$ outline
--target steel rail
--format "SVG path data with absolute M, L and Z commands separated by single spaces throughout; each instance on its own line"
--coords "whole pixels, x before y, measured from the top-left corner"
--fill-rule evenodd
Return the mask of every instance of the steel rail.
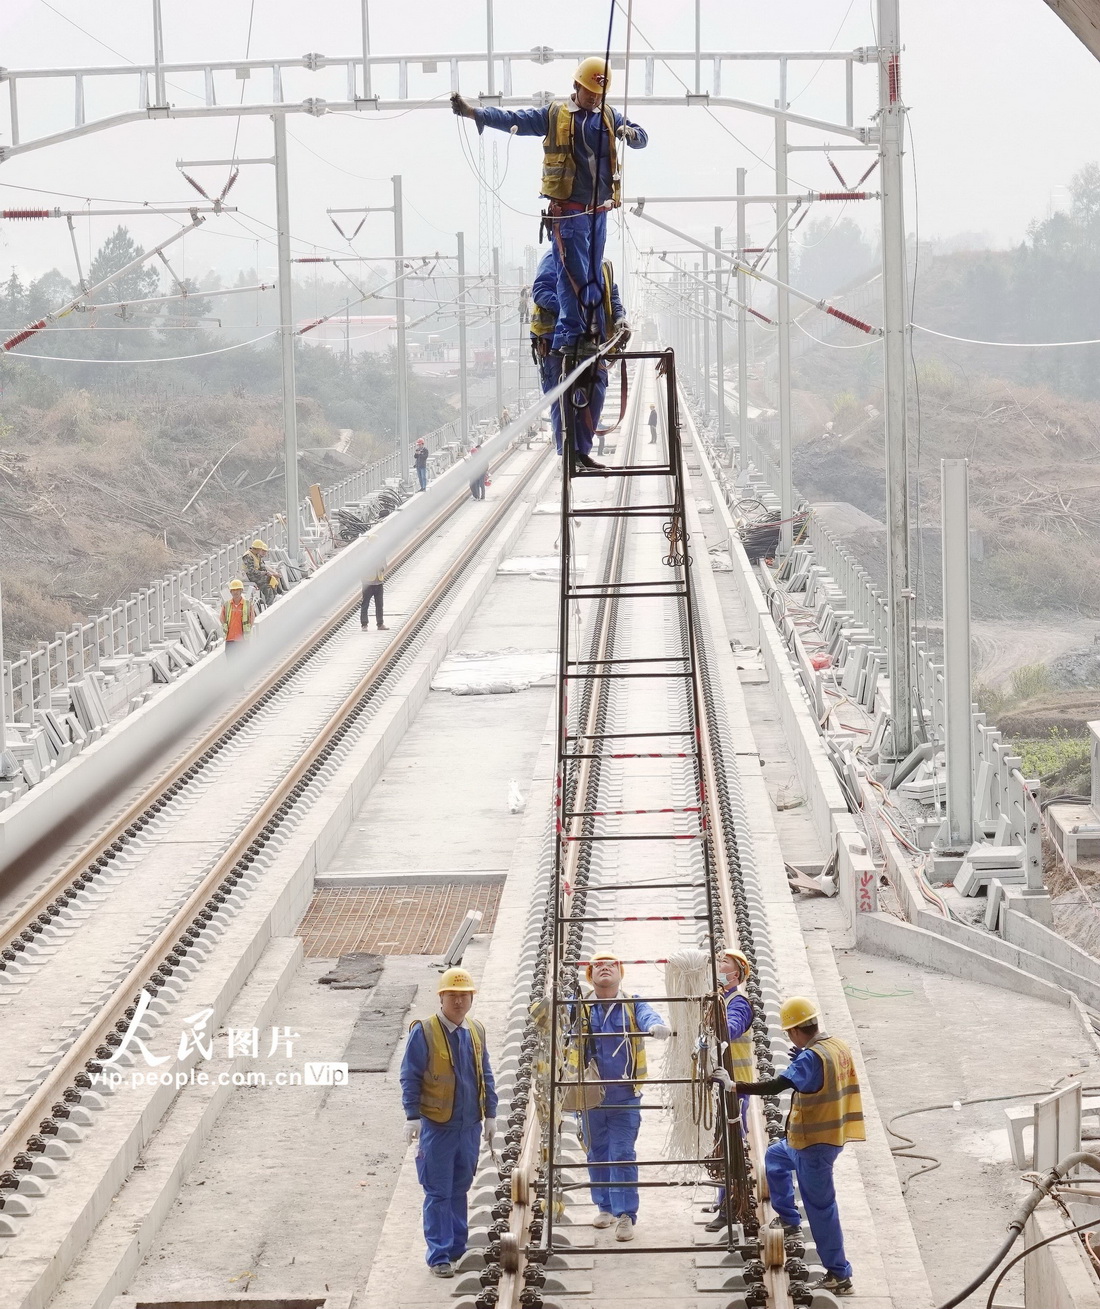
M 390 642 L 345 698 L 238 835 L 113 992 L 81 1034 L 0 1136 L 0 1176 L 14 1165 L 15 1159 L 61 1092 L 83 1069 L 132 1003 L 134 994 L 147 985 L 176 940 L 220 888 L 228 895 L 235 884 L 225 887 L 227 877 L 233 880 L 235 867 L 253 844 L 266 844 L 266 834 L 281 822 L 280 807 L 294 803 L 295 788 L 305 785 L 319 768 L 319 760 L 330 751 L 366 703 L 365 698 L 415 640 L 446 594 L 455 587 L 485 542 L 500 525 L 523 490 L 543 466 L 550 447 L 532 463 L 510 492 L 463 548 L 461 554 L 404 623 L 400 633 Z M 328 633 L 356 606 L 352 603 L 325 629 Z M 166 964 L 170 972 L 177 962 L 170 957 Z
M 536 1195 L 536 1177 L 542 1151 L 542 1127 L 536 1105 L 536 1089 L 534 1084 L 528 1094 L 524 1133 L 514 1171 L 522 1179 L 512 1187 L 513 1207 L 509 1215 L 509 1233 L 515 1258 L 514 1268 L 505 1267 L 502 1258 L 502 1274 L 498 1287 L 498 1309 L 519 1309 L 525 1287 L 524 1273 L 528 1260 L 526 1254 Z M 552 888 L 546 911 L 554 920 L 571 915 L 576 874 L 581 854 L 579 843 L 573 842 L 564 851 L 562 884 L 565 889 L 562 905 L 558 904 Z M 613 634 L 614 600 L 602 599 L 596 621 L 599 625 L 591 640 L 593 659 L 606 660 Z M 606 576 L 614 576 L 621 567 L 626 534 L 622 519 L 615 519 L 608 545 Z M 596 732 L 606 709 L 608 689 L 601 684 L 590 697 L 586 707 L 584 732 Z M 600 756 L 584 755 L 574 776 L 571 795 L 588 794 L 594 780 L 594 760 Z M 551 1059 L 556 1058 L 557 979 L 552 969 L 543 998 L 550 1003 Z M 620 501 L 625 506 L 630 494 L 631 481 L 622 478 L 619 490 Z M 631 399 L 635 415 L 631 445 L 636 441 L 637 383 Z M 555 940 L 566 925 L 552 920 L 552 932 Z M 549 1105 L 549 1132 L 556 1130 L 553 1118 L 555 1105 Z M 566 779 L 563 773 L 555 783 L 564 795 Z M 554 1202 L 548 1189 L 546 1195 L 548 1205 Z M 567 613 L 561 623 L 569 622 Z M 552 954 L 559 954 L 552 944 Z
M 158 802 L 171 803 L 174 797 L 171 787 L 186 784 L 185 773 L 228 736 L 229 729 L 256 710 L 276 692 L 281 681 L 299 671 L 300 666 L 313 657 L 359 605 L 359 600 L 351 600 L 296 646 L 279 664 L 265 675 L 261 683 L 222 715 L 206 732 L 144 790 L 110 825 L 78 854 L 71 856 L 65 866 L 32 895 L 31 901 L 17 909 L 12 917 L 0 924 L 0 942 L 9 947 L 18 939 L 30 944 L 21 934 L 30 931 L 35 936 L 34 926 L 48 907 L 82 872 L 94 877 L 101 870 L 120 852 L 118 842 L 128 835 L 128 829 Z M 467 491 L 463 489 L 395 555 L 391 575 L 414 555 L 465 502 Z M 516 452 L 507 450 L 492 467 L 494 471 Z M 401 639 L 398 631 L 385 649 L 394 648 Z M 4 969 L 6 959 L 0 958 L 0 972 Z M 79 892 L 80 884 L 70 888 Z

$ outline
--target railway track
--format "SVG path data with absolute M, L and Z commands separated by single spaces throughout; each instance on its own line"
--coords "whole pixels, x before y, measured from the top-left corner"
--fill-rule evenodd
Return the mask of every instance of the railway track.
M 483 1265 L 476 1280 L 459 1288 L 472 1294 L 476 1309 L 519 1309 L 553 1304 L 555 1291 L 616 1300 L 626 1285 L 658 1285 L 675 1298 L 699 1289 L 741 1291 L 746 1306 L 830 1304 L 832 1297 L 808 1290 L 809 1261 L 815 1256 L 802 1240 L 771 1227 L 762 1159 L 769 1142 L 783 1133 L 776 1097 L 750 1101 L 747 1167 L 733 1180 L 741 1220 L 716 1237 L 695 1230 L 687 1195 L 714 1185 L 701 1168 L 685 1183 L 682 1166 L 670 1158 L 656 1181 L 644 1181 L 638 1231 L 659 1230 L 660 1238 L 640 1236 L 636 1244 L 601 1246 L 584 1218 L 571 1219 L 574 1198 L 587 1186 L 569 1115 L 548 1113 L 548 1065 L 561 1044 L 553 1018 L 555 1000 L 571 993 L 579 964 L 597 949 L 610 949 L 629 962 L 631 992 L 652 998 L 666 989 L 657 965 L 675 949 L 738 945 L 754 966 L 747 990 L 756 1014 L 753 1036 L 757 1077 L 771 1077 L 787 1041 L 778 1026 L 778 977 L 751 853 L 738 844 L 738 828 L 748 829 L 734 762 L 734 748 L 710 654 L 709 637 L 697 604 L 683 613 L 665 605 L 665 653 L 660 658 L 685 660 L 692 651 L 698 672 L 697 709 L 682 683 L 668 682 L 669 723 L 698 734 L 702 776 L 673 746 L 650 768 L 649 799 L 644 809 L 634 807 L 641 792 L 624 759 L 588 746 L 591 755 L 559 777 L 563 812 L 570 816 L 558 877 L 553 876 L 555 833 L 550 825 L 527 926 L 513 1011 L 502 1053 L 508 1071 L 499 1079 L 507 1131 L 500 1167 L 482 1185 L 496 1184 Z M 648 586 L 659 550 L 676 553 L 662 519 L 627 517 L 640 481 L 621 476 L 600 560 L 587 570 L 593 605 L 584 638 L 584 659 L 604 670 L 653 655 L 653 633 L 644 634 L 630 586 Z M 651 734 L 655 682 L 617 680 L 611 673 L 581 682 L 577 703 L 569 705 L 572 739 Z M 687 838 L 686 819 L 669 820 L 667 840 L 658 846 L 630 845 L 621 857 L 613 846 L 622 839 L 637 840 L 629 815 L 661 812 L 660 805 L 686 813 L 700 792 L 709 797 L 705 851 Z M 625 464 L 635 466 L 657 454 L 639 443 L 639 418 L 649 389 L 643 365 L 633 385 L 626 432 Z M 665 1158 L 656 1114 L 645 1114 L 639 1139 L 639 1159 Z M 679 547 L 688 557 L 704 538 L 691 508 L 686 520 L 695 529 Z M 662 493 L 646 478 L 647 500 L 671 501 L 668 477 Z M 710 884 L 706 890 L 678 891 L 675 905 L 660 888 Z M 561 640 L 576 616 L 564 611 L 561 616 Z M 691 566 L 675 568 L 683 583 Z M 556 923 L 565 921 L 555 949 Z
M 139 1007 L 150 1005 L 149 1024 L 182 979 L 193 975 L 219 932 L 225 910 L 239 907 L 259 880 L 258 863 L 318 795 L 333 759 L 359 734 L 435 628 L 455 592 L 520 498 L 545 467 L 549 448 L 502 456 L 495 467 L 517 460 L 520 470 L 508 494 L 474 532 L 364 672 L 362 651 L 341 656 L 339 634 L 354 622 L 359 600 L 351 601 L 311 635 L 101 833 L 93 844 L 47 880 L 0 932 L 0 995 L 5 1035 L 5 1075 L 16 1080 L 0 1112 L 0 1231 L 16 1236 L 33 1212 L 26 1199 L 40 1194 L 65 1152 L 50 1147 L 53 1137 L 75 1139 L 70 1120 L 85 1119 L 80 1102 L 97 1103 L 95 1080 L 126 1038 Z M 395 568 L 412 559 L 467 499 L 464 490 L 400 552 Z M 79 984 L 90 984 L 91 992 L 71 1008 Z M 163 855 L 169 834 L 176 843 L 174 862 Z

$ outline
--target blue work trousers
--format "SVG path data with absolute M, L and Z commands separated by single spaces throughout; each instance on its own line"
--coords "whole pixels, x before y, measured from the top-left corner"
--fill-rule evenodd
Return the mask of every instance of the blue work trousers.
M 596 364 L 594 380 L 591 373 L 583 375 L 572 391 L 573 403 L 569 406 L 574 422 L 575 431 L 573 447 L 579 454 L 588 455 L 595 439 L 599 439 L 602 453 L 602 438 L 597 438 L 596 433 L 602 415 L 608 383 L 608 375 L 603 366 Z M 562 359 L 552 355 L 540 361 L 540 375 L 543 392 L 547 392 L 560 382 L 562 375 Z M 562 454 L 562 419 L 560 401 L 551 405 L 551 418 L 557 453 Z
M 765 1155 L 765 1168 L 772 1207 L 785 1224 L 796 1225 L 801 1222 L 795 1203 L 793 1175 L 797 1175 L 799 1189 L 813 1239 L 821 1261 L 828 1272 L 839 1278 L 852 1277 L 852 1268 L 846 1259 L 833 1178 L 833 1167 L 842 1147 L 819 1143 L 798 1150 L 782 1138 L 769 1146 Z
M 482 1128 L 480 1123 L 460 1128 L 450 1128 L 422 1118 L 416 1164 L 418 1179 L 424 1191 L 423 1212 L 423 1230 L 427 1246 L 426 1261 L 430 1266 L 456 1261 L 466 1251 L 468 1231 L 467 1218 L 467 1195 L 472 1183 L 478 1161 Z
M 423 467 L 417 466 L 416 470 L 420 491 L 425 491 L 428 483 L 428 474 L 426 465 Z
M 636 1222 L 639 1204 L 637 1185 L 609 1186 L 605 1183 L 637 1183 L 638 1169 L 631 1161 L 636 1160 L 636 1142 L 641 1123 L 640 1096 L 622 1103 L 593 1109 L 586 1113 L 585 1131 L 592 1199 L 599 1211 L 613 1214 L 616 1218 L 626 1213 Z M 615 1161 L 606 1166 L 599 1166 L 608 1161 Z
M 558 313 L 552 347 L 566 355 L 586 333 L 602 330 L 602 266 L 606 236 L 606 210 L 593 214 L 579 213 L 555 219 L 553 245 L 557 278 Z M 611 327 L 603 324 L 604 331 Z

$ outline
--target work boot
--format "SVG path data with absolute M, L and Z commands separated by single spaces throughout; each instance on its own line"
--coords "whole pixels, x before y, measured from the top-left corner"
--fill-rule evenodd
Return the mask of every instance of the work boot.
M 854 1295 L 854 1286 L 851 1277 L 839 1278 L 833 1273 L 826 1273 L 823 1277 L 809 1284 L 811 1289 L 826 1291 L 839 1297 Z
M 614 1223 L 614 1218 L 611 1213 L 604 1211 L 599 1211 L 591 1224 L 594 1228 L 601 1229 L 609 1228 Z
M 634 1238 L 634 1223 L 629 1214 L 624 1214 L 619 1217 L 615 1227 L 615 1240 L 623 1242 L 632 1241 Z
M 431 1274 L 440 1278 L 454 1278 L 454 1268 L 450 1262 L 444 1262 L 430 1267 Z
M 797 1236 L 801 1234 L 802 1228 L 800 1223 L 793 1225 L 785 1223 L 780 1217 L 776 1216 L 771 1221 L 769 1225 L 772 1228 L 782 1228 L 785 1237 Z
M 593 459 L 590 454 L 583 454 L 576 451 L 574 456 L 576 463 L 589 470 L 598 471 L 606 471 L 606 466 Z
M 379 623 L 377 626 L 377 630 L 384 631 L 390 629 L 386 625 Z
M 714 1217 L 706 1224 L 704 1230 L 708 1232 L 718 1232 L 723 1230 L 729 1225 L 730 1219 L 726 1205 L 722 1205 L 716 1212 Z

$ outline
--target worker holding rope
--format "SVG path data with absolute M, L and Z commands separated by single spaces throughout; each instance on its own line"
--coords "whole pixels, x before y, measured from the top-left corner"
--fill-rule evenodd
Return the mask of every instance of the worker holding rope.
M 782 1003 L 779 1021 L 794 1045 L 790 1064 L 780 1075 L 762 1082 L 732 1081 L 732 1085 L 741 1095 L 776 1095 L 787 1089 L 793 1092 L 785 1136 L 769 1145 L 764 1158 L 771 1204 L 777 1216 L 772 1225 L 781 1225 L 786 1236 L 801 1231 L 801 1218 L 795 1204 L 793 1174 L 797 1176 L 798 1186 L 820 1261 L 825 1267 L 825 1276 L 812 1286 L 839 1296 L 853 1295 L 852 1268 L 846 1258 L 833 1178 L 834 1164 L 846 1142 L 866 1140 L 860 1092 L 851 1050 L 845 1042 L 820 1031 L 818 1005 L 808 998 L 793 996 Z M 728 1078 L 723 1069 L 716 1075 L 724 1084 Z
M 560 381 L 561 361 L 552 351 L 552 341 L 559 315 L 557 291 L 557 271 L 554 253 L 551 249 L 542 256 L 532 288 L 530 322 L 532 355 L 538 368 L 543 392 L 551 391 Z M 603 439 L 607 432 L 599 427 L 608 384 L 608 362 L 602 358 L 595 366 L 595 375 L 587 389 L 586 404 L 570 407 L 575 419 L 575 434 L 572 446 L 579 463 L 588 468 L 601 468 L 591 457 L 593 439 L 599 440 L 599 453 L 603 454 Z M 610 261 L 605 260 L 602 265 L 601 300 L 595 312 L 595 329 L 601 343 L 613 336 L 619 337 L 624 345 L 630 331 Z M 563 453 L 561 403 L 555 400 L 550 410 L 557 452 Z M 625 371 L 623 397 L 625 403 Z
M 480 133 L 487 127 L 524 136 L 543 136 L 544 157 L 541 193 L 549 202 L 542 221 L 549 228 L 557 277 L 558 317 L 551 347 L 557 354 L 569 357 L 595 353 L 599 345 L 592 328 L 592 318 L 603 297 L 600 277 L 606 238 L 606 212 L 621 205 L 617 143 L 621 140 L 635 150 L 648 144 L 647 132 L 606 104 L 611 72 L 605 57 L 594 56 L 583 59 L 575 71 L 571 98 L 553 101 L 549 106 L 513 111 L 490 106 L 475 108 L 456 91 L 450 98 L 454 114 L 474 120 Z
M 641 1124 L 641 1092 L 647 1073 L 644 1035 L 667 1040 L 672 1029 L 646 1001 L 626 996 L 622 990 L 623 964 L 614 954 L 600 953 L 586 966 L 586 977 L 593 989 L 575 1006 L 573 1039 L 567 1049 L 567 1076 L 577 1084 L 582 1066 L 588 1078 L 607 1085 L 598 1086 L 598 1103 L 585 1108 L 580 1117 L 581 1132 L 588 1158 L 592 1200 L 598 1210 L 592 1226 L 602 1229 L 615 1225 L 615 1238 L 622 1242 L 633 1240 L 639 1205 L 636 1143 Z
M 734 1081 L 751 1081 L 753 1075 L 752 1034 L 754 1015 L 752 1007 L 742 988 L 752 974 L 748 957 L 738 949 L 728 948 L 721 951 L 716 957 L 716 969 L 721 988 L 720 995 L 724 1012 L 725 1031 L 724 1038 L 728 1045 L 729 1066 Z M 706 1224 L 706 1230 L 712 1232 L 724 1230 L 737 1216 L 732 1212 L 723 1187 L 719 1191 L 715 1217 Z M 743 1096 L 739 1098 L 741 1124 L 743 1130 L 747 1120 L 747 1098 Z

